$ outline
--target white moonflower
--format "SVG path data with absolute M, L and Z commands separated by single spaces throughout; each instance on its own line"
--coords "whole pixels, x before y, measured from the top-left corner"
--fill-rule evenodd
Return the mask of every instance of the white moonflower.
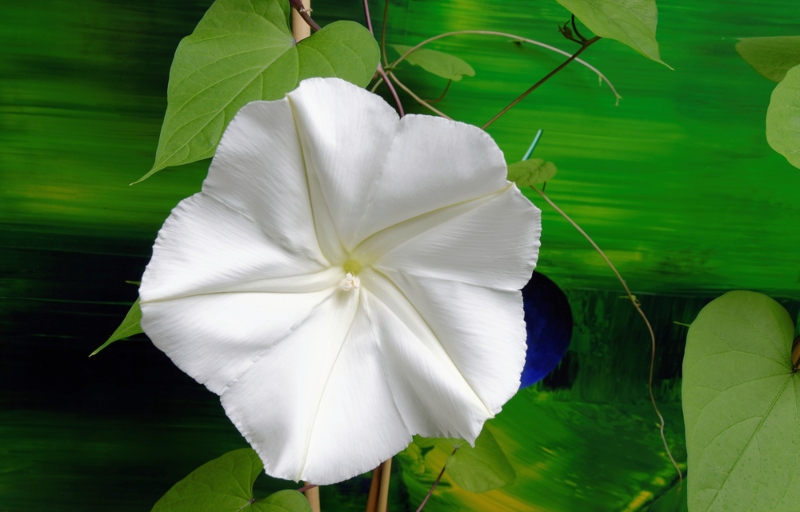
M 143 330 L 184 371 L 218 395 L 230 419 L 259 454 L 269 475 L 327 485 L 366 472 L 404 448 L 415 434 L 431 437 L 457 437 L 473 442 L 483 426 L 517 391 L 525 358 L 526 336 L 520 290 L 530 277 L 538 255 L 541 213 L 506 178 L 505 157 L 488 134 L 473 126 L 430 116 L 409 115 L 401 118 L 379 97 L 339 79 L 308 79 L 282 100 L 249 103 L 232 119 L 220 143 L 201 191 L 176 206 L 160 231 L 140 288 Z

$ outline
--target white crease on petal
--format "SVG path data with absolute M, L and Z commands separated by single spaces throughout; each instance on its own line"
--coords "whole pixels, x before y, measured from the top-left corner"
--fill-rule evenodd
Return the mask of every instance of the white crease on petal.
M 294 252 L 267 236 L 253 219 L 234 210 L 202 192 L 182 201 L 172 212 L 159 232 L 153 251 L 153 256 L 145 271 L 140 289 L 140 298 L 145 302 L 195 295 L 217 291 L 235 289 L 237 285 L 267 279 L 277 279 L 295 276 L 316 275 L 328 268 L 304 253 Z
M 385 254 L 436 227 L 440 225 L 466 214 L 499 196 L 503 191 L 491 194 L 445 207 L 420 215 L 377 232 L 358 245 L 353 251 L 354 257 L 368 265 L 372 265 L 381 260 Z
M 384 335 L 375 329 L 369 292 L 362 290 L 358 311 L 333 368 L 328 377 L 325 392 L 320 401 L 302 472 L 299 478 L 312 482 L 328 483 L 347 479 L 370 470 L 408 445 L 413 437 L 395 404 L 391 389 L 386 376 L 384 354 L 379 350 Z
M 541 230 L 541 212 L 512 185 L 500 193 L 488 196 L 488 200 L 474 201 L 463 204 L 474 208 L 462 210 L 458 215 L 434 219 L 440 221 L 416 232 L 412 238 L 406 232 L 421 223 L 415 219 L 408 228 L 403 224 L 386 229 L 375 236 L 385 239 L 386 251 L 372 264 L 380 271 L 398 271 L 423 279 L 432 278 L 456 281 L 490 288 L 518 291 L 527 283 L 538 258 Z
M 507 166 L 502 152 L 489 135 L 475 126 L 430 116 L 407 115 L 400 120 L 396 135 L 379 171 L 372 173 L 376 183 L 366 200 L 360 200 L 361 211 L 352 239 L 359 242 L 379 231 L 406 220 L 438 209 L 488 195 L 506 188 Z
M 170 296 L 142 302 L 148 304 L 174 300 L 183 298 L 217 294 L 244 293 L 265 293 L 278 294 L 309 293 L 328 290 L 342 281 L 342 268 L 332 267 L 317 273 L 273 278 L 260 279 L 249 281 L 244 281 L 203 289 L 201 292 L 176 296 Z
M 384 273 L 418 311 L 462 377 L 476 393 L 492 415 L 498 413 L 502 405 L 518 392 L 526 349 L 526 334 L 521 292 L 517 290 L 492 289 L 461 282 L 435 278 L 409 275 L 399 271 L 385 271 Z
M 313 218 L 319 244 L 323 252 L 332 265 L 339 265 L 345 262 L 348 257 L 347 251 L 342 244 L 337 228 L 332 219 L 329 207 L 322 190 L 317 175 L 313 171 L 309 170 L 307 175 L 307 179 L 312 205 Z
M 367 203 L 379 181 L 378 174 L 385 160 L 399 122 L 397 113 L 378 96 L 341 79 L 309 79 L 303 81 L 296 90 L 286 94 L 293 108 L 308 174 L 316 176 L 342 243 L 348 249 L 352 249 L 358 241 L 355 237 Z
M 234 211 L 245 212 L 256 220 L 267 235 L 287 249 L 323 264 L 327 263 L 319 248 L 313 221 L 302 152 L 288 99 L 275 101 L 258 101 L 247 104 L 234 116 L 225 131 L 209 168 L 209 174 L 203 184 L 203 192 L 230 206 Z
M 333 294 L 334 289 L 312 293 L 274 294 L 251 293 L 202 295 L 155 303 L 143 302 L 141 325 L 158 349 L 166 353 L 179 368 L 217 394 L 221 394 L 229 384 L 240 376 L 265 350 L 299 328 L 317 307 Z
M 416 307 L 390 279 L 372 269 L 365 269 L 362 273 L 362 281 L 366 289 L 392 312 L 394 316 L 404 324 L 409 332 L 413 334 L 418 344 L 418 349 L 423 349 L 426 355 L 436 360 L 436 365 L 439 369 L 443 378 L 451 382 L 452 387 L 459 388 L 464 400 L 471 401 L 472 406 L 484 410 L 487 414 L 491 414 L 489 407 L 482 401 L 478 393 L 463 376 L 460 370 L 454 363 L 450 355 L 425 320 Z
M 297 480 L 303 477 L 306 457 L 320 403 L 326 392 L 326 387 L 356 315 L 359 293 L 337 291 L 322 302 L 306 320 L 280 342 L 270 346 L 240 378 L 230 384 L 221 397 L 226 413 L 259 454 L 264 462 L 268 474 L 284 479 Z
M 472 443 L 479 433 L 484 422 L 493 415 L 466 380 L 425 322 L 414 308 L 392 283 L 376 273 L 364 293 L 365 300 L 370 306 L 370 319 L 379 339 L 386 375 L 391 387 L 393 399 L 410 433 L 433 437 L 459 437 Z

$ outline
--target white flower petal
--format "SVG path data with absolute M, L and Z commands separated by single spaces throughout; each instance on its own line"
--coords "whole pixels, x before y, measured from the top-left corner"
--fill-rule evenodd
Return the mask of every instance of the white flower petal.
M 308 173 L 317 177 L 320 189 L 341 240 L 349 250 L 358 242 L 354 238 L 357 226 L 361 222 L 372 191 L 377 185 L 379 171 L 385 160 L 399 123 L 398 117 L 394 110 L 378 96 L 340 79 L 309 79 L 303 81 L 296 90 L 287 94 L 295 113 L 295 119 L 302 144 Z
M 325 257 L 320 253 L 311 207 L 303 157 L 289 101 L 285 99 L 271 102 L 260 101 L 249 103 L 234 116 L 223 135 L 209 169 L 209 174 L 203 184 L 203 192 L 256 220 L 268 236 L 288 250 L 325 264 Z
M 394 404 L 384 374 L 378 343 L 360 300 L 360 292 L 337 291 L 314 312 L 297 330 L 263 354 L 221 397 L 226 412 L 264 461 L 267 474 L 292 480 L 307 480 L 317 484 L 338 482 L 369 470 L 405 447 L 411 438 Z
M 528 282 L 537 261 L 541 230 L 541 212 L 512 185 L 504 191 L 488 198 L 459 204 L 384 230 L 365 242 L 364 252 L 368 253 L 386 251 L 372 265 L 383 272 L 397 271 L 423 279 L 432 278 L 450 280 L 503 290 L 519 290 Z
M 256 288 L 262 291 L 294 291 L 303 292 L 321 290 L 338 281 L 335 276 L 324 276 L 327 268 L 305 253 L 294 252 L 265 234 L 260 225 L 244 214 L 235 211 L 204 193 L 199 193 L 181 202 L 172 212 L 159 232 L 153 251 L 153 256 L 145 271 L 140 289 L 142 303 L 199 294 L 235 290 L 244 291 L 253 290 L 253 283 L 276 278 L 298 277 L 288 284 L 270 287 L 266 285 Z
M 221 293 L 193 296 L 159 302 L 142 302 L 142 327 L 158 348 L 165 352 L 178 367 L 217 394 L 222 394 L 226 387 L 240 376 L 268 348 L 299 330 L 318 305 L 330 297 L 334 289 L 311 293 L 270 294 L 266 293 Z
M 342 80 L 310 79 L 302 82 L 297 90 L 288 94 L 294 110 L 309 173 L 316 173 L 340 238 L 347 249 L 351 249 L 365 238 L 389 226 L 436 209 L 489 194 L 505 188 L 507 170 L 503 154 L 488 134 L 471 125 L 427 116 L 407 115 L 398 122 L 396 114 L 382 99 Z
M 471 378 L 472 367 L 462 368 L 463 354 L 474 350 L 483 355 L 483 348 L 457 344 L 468 340 L 454 340 L 456 347 L 452 349 L 440 339 L 417 308 L 407 298 L 396 285 L 378 272 L 369 269 L 363 272 L 364 295 L 371 321 L 379 338 L 387 377 L 390 382 L 394 399 L 410 432 L 431 437 L 458 437 L 472 442 L 478 435 L 485 420 L 492 417 L 504 402 L 497 402 L 491 391 L 480 387 L 488 382 Z M 524 334 L 523 330 L 522 351 L 510 367 L 506 367 L 497 378 L 504 386 L 514 382 L 519 383 L 519 371 L 513 376 L 516 366 L 521 371 L 524 360 Z M 488 358 L 495 359 L 495 355 L 489 350 Z M 491 337 L 481 343 L 492 343 Z
M 351 238 L 360 241 L 381 230 L 398 223 L 434 210 L 494 193 L 508 187 L 506 165 L 503 154 L 488 134 L 474 126 L 431 116 L 407 115 L 401 119 L 399 129 L 379 174 L 373 179 L 377 182 L 365 203 L 357 230 Z
M 399 293 L 411 303 L 460 374 L 460 378 L 466 382 L 488 411 L 487 418 L 499 412 L 503 404 L 517 392 L 526 352 L 526 335 L 520 291 L 495 290 L 464 283 L 433 278 L 421 278 L 394 271 L 384 271 L 385 275 L 397 286 Z M 427 389 L 436 390 L 445 385 L 427 375 Z M 402 310 L 395 301 L 387 305 L 394 314 Z M 377 292 L 377 288 L 370 282 L 370 291 Z M 379 292 L 378 296 L 384 300 L 388 295 Z M 427 435 L 441 436 L 427 431 Z M 439 419 L 447 414 L 438 413 Z

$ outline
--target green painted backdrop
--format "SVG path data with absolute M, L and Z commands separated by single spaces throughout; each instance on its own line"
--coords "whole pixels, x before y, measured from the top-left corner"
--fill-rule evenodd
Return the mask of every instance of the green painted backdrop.
M 215 397 L 185 376 L 142 337 L 118 344 L 91 361 L 85 356 L 111 332 L 137 294 L 133 282 L 140 277 L 157 230 L 174 204 L 199 189 L 208 162 L 166 171 L 135 187 L 127 186 L 151 167 L 165 105 L 167 77 L 174 48 L 201 17 L 211 0 L 129 1 L 100 0 L 19 2 L 0 1 L 0 399 L 0 511 L 147 510 L 169 486 L 201 463 L 245 443 L 223 415 Z M 732 50 L 737 37 L 800 34 L 800 20 L 795 1 L 662 0 L 658 34 L 662 56 L 676 71 L 648 61 L 615 41 L 602 40 L 583 55 L 606 74 L 624 98 L 619 105 L 591 72 L 573 64 L 489 129 L 511 162 L 520 159 L 538 128 L 545 132 L 535 155 L 556 162 L 560 172 L 547 186 L 548 193 L 593 236 L 615 262 L 653 319 L 659 339 L 656 389 L 663 406 L 676 457 L 685 460 L 678 391 L 685 327 L 709 299 L 727 289 L 750 288 L 781 298 L 796 319 L 800 294 L 799 171 L 769 149 L 764 136 L 764 116 L 773 84 L 755 73 Z M 577 322 L 571 349 L 563 364 L 541 387 L 520 393 L 489 426 L 509 453 L 520 477 L 515 485 L 479 497 L 444 483 L 428 510 L 679 510 L 680 502 L 646 397 L 648 341 L 644 330 L 599 256 L 563 219 L 541 203 L 545 214 L 540 269 L 567 290 Z M 455 84 L 438 106 L 456 119 L 480 125 L 562 59 L 538 48 L 480 36 L 457 36 L 430 46 L 458 55 L 472 64 L 478 74 Z M 498 7 L 496 2 L 399 0 L 390 2 L 389 42 L 411 45 L 444 31 L 472 29 L 502 30 L 574 50 L 555 30 L 569 15 L 553 0 L 520 1 Z M 392 488 L 393 510 L 415 509 L 444 458 L 433 451 L 423 461 L 402 459 Z M 326 510 L 362 510 L 368 481 L 360 479 L 322 490 Z M 315 17 L 323 24 L 342 18 L 364 20 L 358 0 L 315 0 Z M 446 83 L 405 65 L 398 75 L 424 98 L 437 97 Z M 263 479 L 261 492 L 295 485 Z M 384 2 L 370 2 L 379 28 Z

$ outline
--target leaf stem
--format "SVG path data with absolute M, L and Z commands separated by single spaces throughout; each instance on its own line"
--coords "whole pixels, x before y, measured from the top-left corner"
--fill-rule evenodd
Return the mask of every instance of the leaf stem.
M 385 0 L 382 25 L 381 38 L 381 48 L 383 59 L 384 65 L 388 66 L 389 63 L 386 52 L 386 37 L 388 18 L 388 11 L 390 3 L 390 0 Z
M 390 91 L 396 104 L 400 117 L 405 115 L 403 107 L 398 94 L 393 85 L 388 78 L 384 70 L 382 65 L 379 60 L 377 68 L 377 71 L 380 75 L 384 83 L 386 84 Z M 374 37 L 374 33 L 368 4 L 368 0 L 363 0 L 363 7 L 368 30 Z M 380 82 L 379 82 L 373 87 L 372 92 L 376 89 Z M 385 29 L 385 16 L 384 18 L 384 31 Z M 385 57 L 385 50 L 384 55 Z
M 571 16 L 571 22 L 573 30 L 576 36 L 578 37 L 581 42 L 585 42 L 587 40 L 579 31 L 576 25 L 575 19 L 576 20 L 574 13 Z
M 403 107 L 401 101 L 397 92 L 389 78 L 383 68 L 379 62 L 377 70 L 381 76 L 383 81 L 387 86 L 395 101 L 400 117 L 402 117 L 405 115 Z M 398 81 L 396 81 L 396 78 L 392 75 L 398 85 L 402 88 L 408 92 L 416 99 L 418 98 L 406 88 Z M 391 75 L 391 71 L 389 74 Z
M 585 237 L 594 248 L 601 256 L 614 273 L 624 288 L 628 298 L 634 306 L 644 321 L 650 334 L 651 342 L 651 353 L 648 384 L 649 396 L 654 410 L 660 421 L 659 427 L 660 435 L 668 457 L 678 473 L 681 485 L 683 481 L 683 476 L 680 468 L 674 458 L 672 454 L 665 436 L 665 421 L 658 407 L 655 399 L 653 390 L 654 368 L 656 345 L 656 338 L 652 327 L 638 300 L 632 293 L 625 281 L 614 265 L 602 250 L 586 232 L 561 209 L 543 192 L 534 187 L 530 187 L 535 191 L 546 201 L 580 233 Z
M 373 26 L 372 25 L 369 8 L 368 4 L 368 0 L 363 0 L 363 7 L 365 15 L 365 19 L 369 32 L 374 36 Z
M 439 97 L 431 100 L 425 100 L 426 103 L 431 104 L 440 102 L 445 96 L 449 90 L 450 87 L 452 83 L 452 79 L 451 79 L 449 80 L 448 80 L 447 84 L 444 90 Z
M 313 30 L 318 31 L 322 28 L 310 17 L 309 13 L 312 9 L 308 9 L 303 5 L 302 0 L 289 0 L 291 5 L 300 15 L 303 19 Z
M 399 81 L 395 75 L 391 71 L 387 74 L 391 79 L 395 83 L 408 94 L 419 103 L 430 110 L 442 117 L 452 120 L 452 118 L 448 116 L 439 110 L 434 107 L 430 105 L 421 98 L 414 93 L 407 87 Z
M 431 488 L 418 508 L 416 512 L 421 512 L 431 496 L 438 485 L 446 469 L 446 465 L 444 465 L 441 470 L 434 482 Z M 453 451 L 451 455 L 455 453 L 460 447 L 456 446 Z
M 583 43 L 581 47 L 565 61 L 546 75 L 504 108 L 484 125 L 482 127 L 484 130 L 531 93 L 574 60 L 591 45 L 600 39 L 600 36 L 596 36 Z
M 423 41 L 410 49 L 398 58 L 391 66 L 394 67 L 406 58 L 410 54 L 420 48 L 434 41 L 447 37 L 458 35 L 488 35 L 509 38 L 518 41 L 538 46 L 565 56 L 570 56 L 570 53 L 545 43 L 508 33 L 494 31 L 472 30 L 465 30 L 463 31 L 456 31 L 440 34 Z M 621 98 L 614 86 L 602 72 L 582 59 L 576 58 L 575 61 L 595 73 L 601 81 L 605 82 L 610 88 L 615 97 L 617 106 Z

